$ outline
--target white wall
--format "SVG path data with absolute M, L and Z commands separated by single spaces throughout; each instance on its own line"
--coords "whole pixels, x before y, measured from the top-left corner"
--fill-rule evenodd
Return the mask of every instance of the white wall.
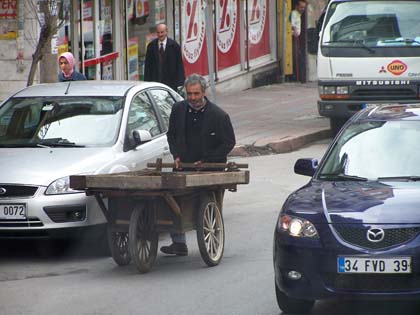
M 38 24 L 35 13 L 33 9 L 34 8 L 28 0 L 18 0 L 18 6 L 23 4 L 24 22 L 23 40 L 24 50 L 24 58 L 23 62 L 20 66 L 16 60 L 18 48 L 18 39 L 14 39 L 0 40 L 0 102 L 8 96 L 16 92 L 26 86 L 27 79 L 32 60 L 31 57 L 35 49 L 36 41 L 38 37 Z M 37 81 L 38 76 L 36 78 Z

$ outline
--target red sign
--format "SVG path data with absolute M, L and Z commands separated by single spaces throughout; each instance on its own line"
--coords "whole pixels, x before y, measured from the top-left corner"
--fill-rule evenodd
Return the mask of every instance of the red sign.
M 5 19 L 16 19 L 17 17 L 17 0 L 0 0 L 0 18 Z
M 219 0 L 216 9 L 217 14 L 216 25 L 216 42 L 218 58 L 217 57 L 218 69 L 220 70 L 240 63 L 240 42 L 239 38 L 240 26 L 240 22 L 239 15 L 240 5 L 238 0 Z
M 407 65 L 401 61 L 399 60 L 393 60 L 387 67 L 388 71 L 397 76 L 403 74 L 407 69 Z
M 205 30 L 204 5 L 204 0 L 185 0 L 183 3 L 182 13 L 183 37 L 182 51 L 186 75 L 193 73 L 197 73 L 202 75 L 206 75 L 209 73 L 208 66 L 208 61 Z
M 269 23 L 268 0 L 250 0 L 248 3 L 248 29 L 249 49 L 250 59 L 254 59 L 259 57 L 270 53 Z

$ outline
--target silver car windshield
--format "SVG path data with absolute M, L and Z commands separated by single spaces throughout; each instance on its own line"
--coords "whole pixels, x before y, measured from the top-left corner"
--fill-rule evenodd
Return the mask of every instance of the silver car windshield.
M 106 146 L 115 143 L 117 138 L 123 110 L 123 97 L 85 97 L 42 97 L 12 98 L 0 107 L 0 147 L 49 147 L 53 146 L 66 147 L 89 146 Z
M 377 47 L 384 47 L 388 46 L 397 47 L 420 46 L 420 1 L 398 1 L 398 4 L 392 1 L 350 1 L 333 3 L 330 7 L 322 40 L 322 45 L 337 47 Z
M 377 180 L 379 178 L 414 178 L 420 176 L 420 121 L 407 120 L 397 121 L 375 121 L 355 123 L 346 128 L 328 155 L 318 175 L 320 179 L 348 178 L 353 177 L 353 178 Z

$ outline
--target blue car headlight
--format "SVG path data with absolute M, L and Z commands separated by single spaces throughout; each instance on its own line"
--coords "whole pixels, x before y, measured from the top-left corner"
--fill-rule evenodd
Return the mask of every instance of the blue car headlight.
M 286 215 L 280 215 L 278 222 L 278 228 L 279 230 L 287 233 L 291 236 L 296 237 L 319 238 L 318 232 L 313 224 L 308 220 L 292 216 Z
M 46 191 L 45 194 L 48 195 L 68 194 L 79 193 L 84 192 L 82 191 L 74 190 L 70 188 L 69 183 L 70 179 L 69 176 L 68 176 L 57 179 L 48 186 Z

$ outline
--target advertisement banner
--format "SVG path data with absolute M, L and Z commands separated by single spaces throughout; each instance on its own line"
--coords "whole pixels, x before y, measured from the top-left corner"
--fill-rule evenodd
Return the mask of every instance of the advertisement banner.
M 217 1 L 216 12 L 217 15 L 216 20 L 216 40 L 218 59 L 217 57 L 218 69 L 221 70 L 240 63 L 240 39 L 239 41 L 240 23 L 239 15 L 240 5 L 239 0 L 221 0 Z
M 145 17 L 149 15 L 149 1 L 147 0 L 136 0 L 136 15 L 135 13 L 136 18 L 138 18 Z
M 138 43 L 138 37 L 134 37 L 129 39 L 128 44 L 128 64 L 129 68 L 128 79 L 131 80 L 135 80 L 135 81 L 139 80 L 139 67 L 138 52 L 139 48 Z
M 163 0 L 155 0 L 155 24 L 165 23 L 165 1 Z
M 205 21 L 204 0 L 186 0 L 182 2 L 182 21 L 181 23 L 183 28 L 182 33 L 182 51 L 184 62 L 186 76 L 192 73 L 197 73 L 203 75 L 207 75 L 209 72 L 207 55 Z
M 0 39 L 15 39 L 17 36 L 17 0 L 0 0 Z
M 249 59 L 255 59 L 262 56 L 266 55 L 270 53 L 269 21 L 268 0 L 253 0 L 248 2 L 248 22 L 249 28 L 248 32 L 249 42 Z

